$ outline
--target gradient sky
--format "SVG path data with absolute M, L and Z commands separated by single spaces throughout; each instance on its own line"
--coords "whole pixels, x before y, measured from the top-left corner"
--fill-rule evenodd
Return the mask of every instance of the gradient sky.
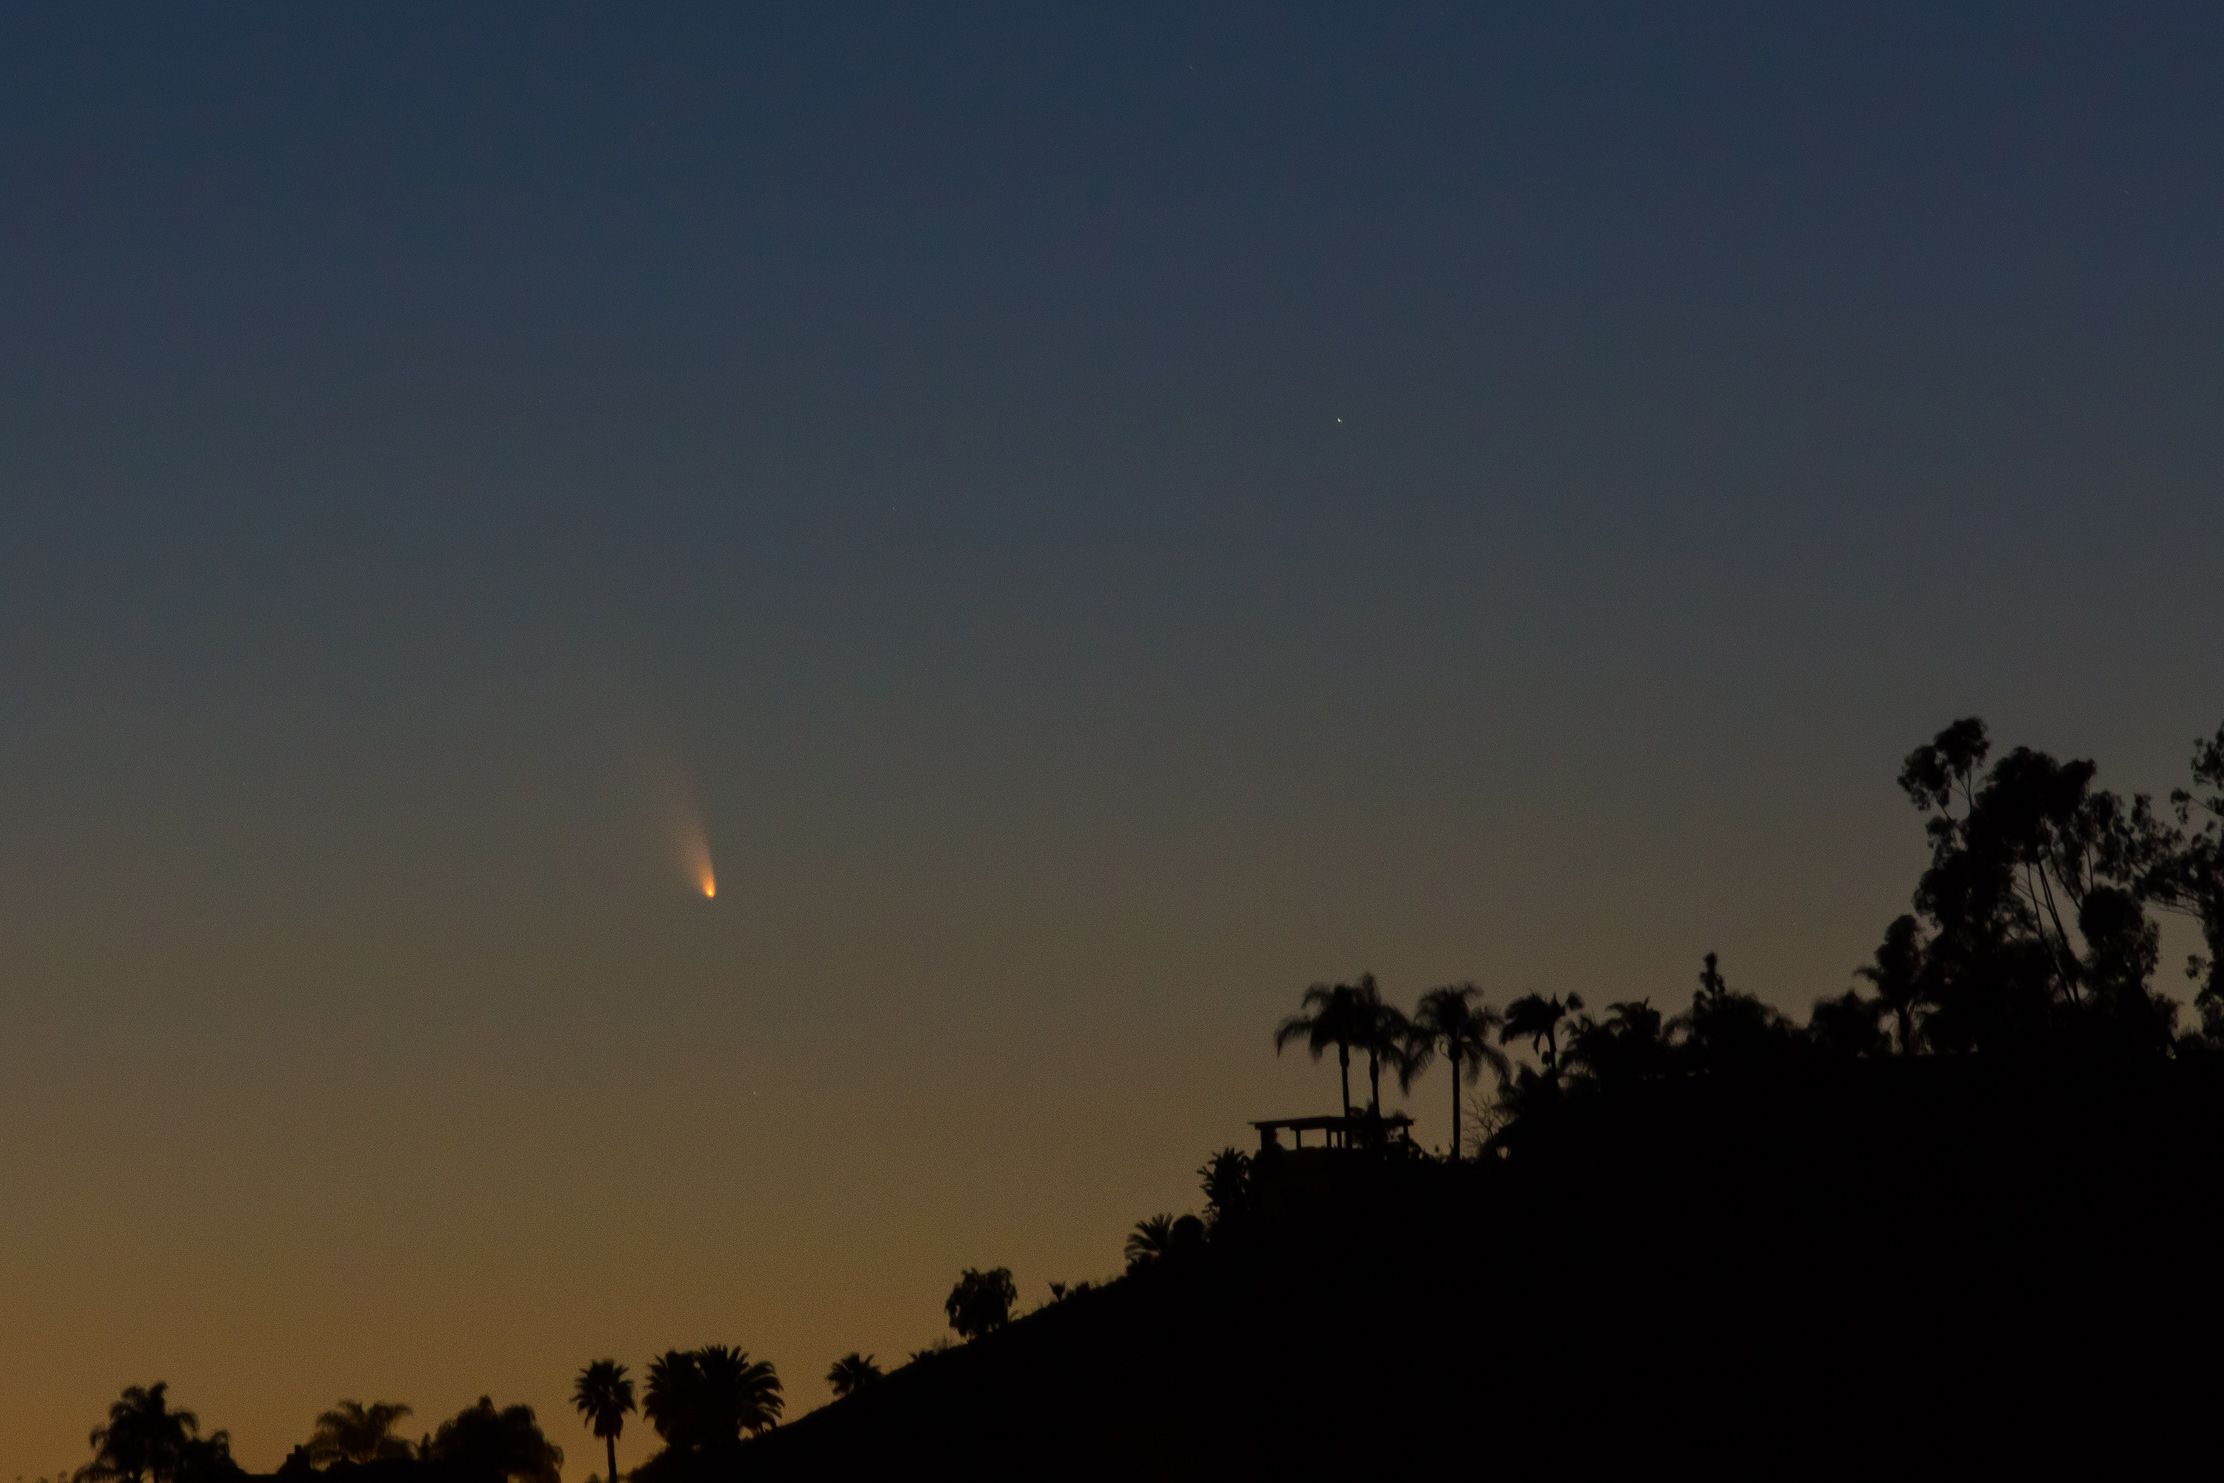
M 2159 790 L 2222 717 L 2224 12 L 2213 6 L 837 6 L 11 5 L 0 16 L 0 1392 L 0 1478 L 63 1469 L 121 1386 L 160 1378 L 266 1468 L 338 1397 L 410 1401 L 424 1429 L 482 1394 L 535 1404 L 581 1480 L 601 1455 L 562 1399 L 580 1362 L 724 1340 L 774 1360 L 802 1409 L 838 1353 L 925 1345 L 959 1266 L 1009 1263 L 1023 1291 L 1114 1271 L 1131 1221 L 1195 1204 L 1193 1167 L 1255 1117 L 1330 1109 L 1335 1075 L 1267 1044 L 1304 984 L 1372 968 L 1400 1001 L 1448 978 L 1681 1005 L 1707 948 L 1737 984 L 1793 1010 L 1843 988 L 1913 884 L 1922 837 L 1892 781 L 1901 754 L 1958 714 Z M 681 857 L 694 808 L 720 866 L 716 902 L 693 895 Z M 1415 1089 L 1423 1140 L 1445 1138 L 1442 1074 Z

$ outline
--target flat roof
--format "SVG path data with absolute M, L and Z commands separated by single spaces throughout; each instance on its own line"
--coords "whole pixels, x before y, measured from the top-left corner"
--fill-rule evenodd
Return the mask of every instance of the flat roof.
M 1249 1125 L 1258 1130 L 1287 1129 L 1295 1131 L 1337 1129 L 1378 1125 L 1393 1126 L 1410 1126 L 1414 1120 L 1411 1116 L 1401 1113 L 1377 1116 L 1363 1113 L 1356 1113 L 1348 1117 L 1337 1115 L 1325 1115 L 1252 1121 Z

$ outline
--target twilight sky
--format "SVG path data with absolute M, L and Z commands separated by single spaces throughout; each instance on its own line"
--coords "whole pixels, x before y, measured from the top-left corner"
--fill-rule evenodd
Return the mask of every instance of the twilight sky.
M 2224 433 L 2224 12 L 2213 6 L 811 5 L 12 6 L 0 12 L 0 1366 L 0 1477 L 60 1471 L 123 1384 L 160 1379 L 267 1468 L 339 1397 L 409 1401 L 423 1430 L 482 1394 L 533 1403 L 582 1480 L 602 1454 L 562 1401 L 580 1362 L 723 1340 L 775 1361 L 802 1410 L 836 1354 L 924 1346 L 959 1266 L 1011 1264 L 1023 1290 L 1113 1271 L 1130 1222 L 1195 1204 L 1192 1169 L 1253 1117 L 1333 1109 L 1334 1071 L 1271 1055 L 1268 1032 L 1307 982 L 1374 969 L 1401 1002 L 1448 978 L 1681 1005 L 1709 947 L 1735 983 L 1795 1011 L 1844 986 L 1914 882 L 1921 829 L 1891 784 L 1899 756 L 1957 714 L 1984 714 L 2000 738 L 2098 758 L 2109 785 L 2164 790 L 2221 717 Z M 693 893 L 682 838 L 699 823 L 719 862 L 717 901 Z M 1425 1142 L 1446 1134 L 1441 1071 L 1411 1101 Z

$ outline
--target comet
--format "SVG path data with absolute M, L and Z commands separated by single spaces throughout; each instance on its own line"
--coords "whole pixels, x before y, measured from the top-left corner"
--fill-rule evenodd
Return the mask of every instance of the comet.
M 716 873 L 705 829 L 699 812 L 691 810 L 677 821 L 677 842 L 683 870 L 705 901 L 715 899 L 717 892 Z
M 656 769 L 659 807 L 681 879 L 706 902 L 717 897 L 717 879 L 702 802 L 687 768 L 667 756 Z

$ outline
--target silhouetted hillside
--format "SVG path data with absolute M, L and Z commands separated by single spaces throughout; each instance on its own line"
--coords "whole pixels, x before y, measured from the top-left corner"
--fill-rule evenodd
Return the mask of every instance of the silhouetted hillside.
M 1057 1303 L 745 1445 L 737 1475 L 759 1478 L 858 1476 L 956 1463 L 973 1476 L 1177 1478 L 1404 1474 L 1441 1467 L 1658 1465 L 1677 1457 L 1803 1469 L 1852 1456 L 1986 1465 L 2107 1447 L 2118 1465 L 2167 1446 L 2172 1412 L 2208 1392 L 2206 1340 L 2218 1307 L 2203 1267 L 2224 1080 L 2210 1064 L 1994 1059 L 1883 1060 L 1644 1084 L 1538 1113 L 1508 1158 L 1476 1166 L 1351 1154 L 1337 1201 Z

